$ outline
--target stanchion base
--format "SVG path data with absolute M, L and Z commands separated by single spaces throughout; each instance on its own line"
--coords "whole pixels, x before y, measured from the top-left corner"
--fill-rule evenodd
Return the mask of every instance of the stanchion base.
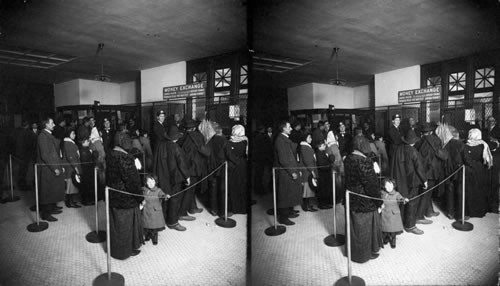
M 108 279 L 108 274 L 106 273 L 99 275 L 93 282 L 93 286 L 103 286 L 107 285 L 112 286 L 121 286 L 125 285 L 125 281 L 124 277 L 120 274 L 119 273 L 111 272 L 111 279 Z
M 269 236 L 277 236 L 282 234 L 286 232 L 286 227 L 281 225 L 277 225 L 279 226 L 272 226 L 268 228 L 265 230 L 265 234 Z
M 46 230 L 48 227 L 48 223 L 46 222 L 39 222 L 39 224 L 35 223 L 33 223 L 27 226 L 27 230 L 30 232 L 40 232 Z
M 89 233 L 86 236 L 86 240 L 91 243 L 100 243 L 106 241 L 106 232 L 102 231 L 99 231 L 97 232 L 94 231 Z
M 454 222 L 453 221 L 452 226 L 456 229 L 462 231 L 471 231 L 473 229 L 473 225 L 471 223 L 460 220 L 458 220 Z
M 226 228 L 232 228 L 236 226 L 236 221 L 232 219 L 228 218 L 224 219 L 225 218 L 217 218 L 214 223 L 221 227 Z
M 332 247 L 335 247 L 344 245 L 346 240 L 345 241 L 345 236 L 340 234 L 335 234 L 337 235 L 331 235 L 327 236 L 324 240 L 325 245 Z
M 19 201 L 20 199 L 20 197 L 18 196 L 12 196 L 14 197 L 9 197 L 5 199 L 5 202 L 12 202 Z
M 357 276 L 351 276 L 351 283 L 349 283 L 349 281 L 348 276 L 344 277 L 343 277 L 337 281 L 334 285 L 337 286 L 364 286 L 366 285 L 365 281 L 361 278 Z

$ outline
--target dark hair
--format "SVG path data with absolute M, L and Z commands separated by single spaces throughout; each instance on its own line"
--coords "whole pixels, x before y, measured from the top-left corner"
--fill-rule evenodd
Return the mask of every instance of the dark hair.
M 300 137 L 301 141 L 307 142 L 306 141 L 308 136 L 312 136 L 312 133 L 310 132 L 303 132 L 301 135 L 301 139 Z
M 325 121 L 320 120 L 319 122 L 318 120 L 318 128 L 322 126 L 324 126 L 325 122 Z
M 391 177 L 385 177 L 382 182 L 382 185 L 385 185 L 385 183 L 390 182 L 394 187 L 395 190 L 397 186 L 396 184 L 396 180 Z
M 156 185 L 157 187 L 159 183 L 158 176 L 154 174 L 150 173 L 146 174 L 145 173 L 144 180 L 144 185 L 148 186 L 147 185 L 147 180 L 150 178 L 154 180 L 155 180 Z
M 71 132 L 75 132 L 75 136 L 76 134 L 76 132 L 74 128 L 70 127 L 68 128 L 66 128 L 64 135 L 64 137 L 68 137 L 69 139 Z
M 45 129 L 47 124 L 48 124 L 48 122 L 53 118 L 49 116 L 50 117 L 47 117 L 43 118 L 41 122 L 41 126 L 44 127 L 41 129 Z
M 278 127 L 281 133 L 283 130 L 289 122 L 288 120 L 281 120 L 278 125 Z

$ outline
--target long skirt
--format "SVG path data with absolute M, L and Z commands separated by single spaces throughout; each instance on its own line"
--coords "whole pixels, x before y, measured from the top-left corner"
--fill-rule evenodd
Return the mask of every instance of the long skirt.
M 353 262 L 363 263 L 371 259 L 372 253 L 378 252 L 383 245 L 383 239 L 380 222 L 380 216 L 376 210 L 371 212 L 351 212 L 351 220 L 350 224 L 351 230 L 351 257 Z
M 140 211 L 138 207 L 125 209 L 110 208 L 110 236 L 111 256 L 117 259 L 125 259 L 131 256 L 132 250 L 139 249 L 144 241 L 143 236 L 143 229 Z
M 79 189 L 76 187 L 71 178 L 67 178 L 66 180 L 65 178 L 66 184 L 66 189 L 65 193 L 68 194 L 77 194 L 79 193 Z

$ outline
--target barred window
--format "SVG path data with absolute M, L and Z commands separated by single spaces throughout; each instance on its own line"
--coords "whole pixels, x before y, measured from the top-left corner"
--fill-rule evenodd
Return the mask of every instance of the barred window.
M 246 65 L 244 65 L 240 67 L 240 84 L 243 85 L 249 84 L 248 83 L 248 66 Z
M 201 72 L 199 73 L 195 73 L 193 76 L 193 83 L 202 82 L 206 82 L 207 80 L 207 73 L 205 72 Z
M 231 69 L 229 68 L 224 68 L 222 69 L 217 69 L 215 72 L 215 88 L 225 87 L 229 87 L 231 84 Z
M 494 87 L 494 83 L 495 71 L 493 67 L 487 67 L 489 68 L 485 68 L 477 69 L 475 73 L 475 87 L 476 89 L 483 88 L 487 88 Z
M 439 76 L 434 76 L 436 77 L 431 77 L 427 78 L 427 87 L 434 87 L 440 85 L 441 85 L 441 77 Z
M 454 91 L 461 91 L 465 90 L 466 78 L 466 73 L 464 72 L 458 72 L 456 73 L 451 73 L 449 76 L 449 91 L 453 92 Z

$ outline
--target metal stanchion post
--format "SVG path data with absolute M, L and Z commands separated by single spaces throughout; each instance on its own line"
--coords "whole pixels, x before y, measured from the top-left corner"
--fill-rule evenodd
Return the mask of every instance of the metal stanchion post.
M 347 247 L 348 269 L 348 277 L 343 277 L 336 282 L 334 286 L 342 286 L 346 285 L 355 286 L 362 286 L 366 285 L 364 280 L 357 276 L 352 276 L 351 271 L 352 273 L 351 264 L 351 246 L 350 223 L 350 192 L 346 189 L 346 223 Z
M 106 217 L 106 234 L 107 238 L 106 241 L 107 263 L 107 273 L 102 274 L 97 277 L 94 281 L 93 285 L 96 286 L 107 285 L 120 286 L 125 285 L 125 280 L 123 276 L 119 273 L 111 272 L 111 260 L 110 251 L 111 253 L 110 244 L 110 218 L 109 211 L 110 213 L 109 206 L 109 187 L 105 187 L 105 192 Z
M 98 168 L 96 166 L 94 169 L 94 182 L 95 204 L 95 219 L 96 229 L 86 235 L 86 240 L 91 243 L 97 243 L 104 242 L 106 239 L 106 233 L 103 231 L 99 231 L 98 218 L 98 181 L 97 172 Z
M 27 226 L 27 230 L 30 232 L 39 232 L 43 231 L 48 228 L 48 223 L 46 222 L 40 222 L 39 213 L 39 203 L 38 182 L 38 174 L 37 170 L 38 164 L 34 164 L 35 180 L 35 197 L 36 203 L 35 201 L 36 211 L 36 223 L 33 223 Z
M 14 202 L 20 200 L 20 197 L 16 196 L 14 196 L 14 190 L 13 184 L 14 186 L 13 179 L 13 173 L 12 158 L 12 154 L 10 154 L 9 157 L 9 165 L 10 173 L 9 171 L 10 177 L 10 182 L 11 196 L 5 200 L 7 201 L 5 202 Z
M 286 231 L 286 227 L 282 225 L 278 225 L 277 222 L 277 208 L 276 187 L 276 168 L 273 167 L 272 171 L 273 183 L 273 199 L 274 219 L 274 226 L 269 227 L 265 230 L 265 234 L 269 236 L 277 236 L 282 234 Z
M 465 221 L 465 165 L 463 165 L 462 168 L 462 216 L 461 221 L 458 220 L 452 223 L 452 226 L 456 229 L 462 231 L 470 231 L 473 229 L 473 225 L 470 223 Z
M 236 226 L 236 221 L 232 219 L 228 219 L 227 215 L 228 209 L 228 163 L 226 160 L 225 165 L 225 204 L 224 208 L 225 212 L 224 214 L 224 218 L 220 218 L 220 217 L 215 220 L 215 223 L 219 226 L 226 228 L 231 228 Z
M 324 239 L 324 243 L 328 246 L 333 247 L 340 246 L 344 245 L 345 241 L 345 236 L 340 234 L 337 234 L 336 227 L 336 180 L 335 175 L 336 177 L 336 173 L 333 169 L 332 172 L 332 188 L 333 216 L 333 234 L 328 236 Z

